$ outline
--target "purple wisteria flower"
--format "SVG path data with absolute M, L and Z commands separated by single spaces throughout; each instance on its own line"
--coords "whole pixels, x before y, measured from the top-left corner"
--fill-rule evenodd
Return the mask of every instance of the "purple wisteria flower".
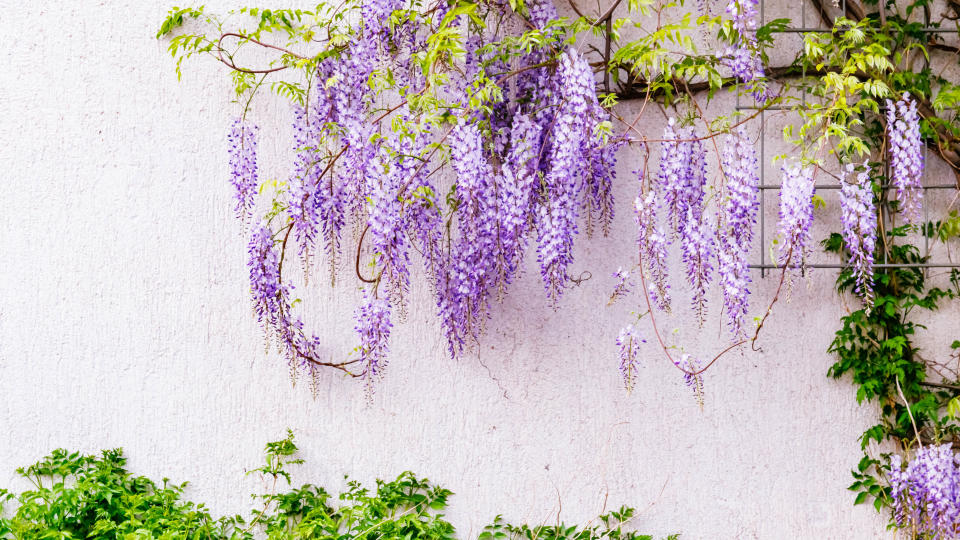
M 895 520 L 900 527 L 907 528 L 925 538 L 956 538 L 960 532 L 960 459 L 954 454 L 951 443 L 930 445 L 920 448 L 904 469 L 901 455 L 895 455 L 891 457 L 889 478 L 893 503 Z
M 758 0 L 730 0 L 725 11 L 732 17 L 732 27 L 737 33 L 736 40 L 733 46 L 726 48 L 720 56 L 722 61 L 732 72 L 733 76 L 746 85 L 747 92 L 753 95 L 757 102 L 765 102 L 767 98 L 765 85 L 763 81 L 765 73 L 756 38 Z
M 895 103 L 887 99 L 887 135 L 889 139 L 892 183 L 895 187 L 899 208 L 907 223 L 919 223 L 923 192 L 921 181 L 924 167 L 923 146 L 920 130 L 920 121 L 917 111 L 917 104 L 907 92 Z
M 462 120 L 449 134 L 452 166 L 457 174 L 456 190 L 459 237 L 451 249 L 444 275 L 437 287 L 439 312 L 452 356 L 459 354 L 467 337 L 479 333 L 478 321 L 485 315 L 491 287 L 498 274 L 497 266 L 501 262 L 498 257 L 497 234 L 499 223 L 496 184 L 492 169 L 484 154 L 481 134 L 475 124 Z
M 582 186 L 580 171 L 584 169 L 584 143 L 588 140 L 587 123 L 589 111 L 587 97 L 595 94 L 595 84 L 592 70 L 586 60 L 573 49 L 568 49 L 560 58 L 557 74 L 560 87 L 564 88 L 564 99 L 557 113 L 553 128 L 553 139 L 550 169 L 545 178 L 546 190 L 546 200 L 539 208 L 538 221 L 538 260 L 540 264 L 542 277 L 550 299 L 556 305 L 567 282 L 567 268 L 573 259 L 573 241 L 577 231 L 577 198 Z
M 856 179 L 847 179 L 848 175 L 854 175 L 854 166 L 850 163 L 841 174 L 841 191 L 840 198 L 843 241 L 850 254 L 850 262 L 855 278 L 855 290 L 868 305 L 872 303 L 873 295 L 873 271 L 874 255 L 877 239 L 877 218 L 868 164 L 864 163 L 865 170 L 856 175 Z
M 320 340 L 316 335 L 308 337 L 304 334 L 302 321 L 291 314 L 290 293 L 293 286 L 281 283 L 280 266 L 280 257 L 276 249 L 270 228 L 265 223 L 254 227 L 248 246 L 249 259 L 248 264 L 251 292 L 255 313 L 268 335 L 272 332 L 276 338 L 291 367 L 297 366 L 297 361 L 303 367 L 312 370 L 316 362 L 320 361 Z
M 413 148 L 410 137 L 391 136 L 389 142 L 381 146 L 378 170 L 382 174 L 368 179 L 371 185 L 367 188 L 371 202 L 368 215 L 368 223 L 371 242 L 376 258 L 376 266 L 384 283 L 400 305 L 409 289 L 409 254 L 408 243 L 402 211 L 403 205 L 398 195 L 416 167 L 416 160 L 412 155 Z
M 237 117 L 233 123 L 228 138 L 230 161 L 230 181 L 234 188 L 236 201 L 235 210 L 238 219 L 245 223 L 251 218 L 258 189 L 257 139 L 258 127 Z
M 812 169 L 793 164 L 782 166 L 783 177 L 780 196 L 779 226 L 778 230 L 781 242 L 778 264 L 797 270 L 802 268 L 810 248 L 810 229 L 813 219 L 813 205 L 814 185 Z
M 650 297 L 654 305 L 660 310 L 669 312 L 671 300 L 667 268 L 667 241 L 665 232 L 657 219 L 657 203 L 654 191 L 649 191 L 645 195 L 641 187 L 640 193 L 634 202 L 635 219 L 638 227 L 638 252 L 641 265 L 650 277 L 646 292 Z
M 264 224 L 254 227 L 248 245 L 248 264 L 251 293 L 255 311 L 260 323 L 275 325 L 281 320 L 289 289 L 286 285 L 281 284 L 279 270 L 279 256 L 275 248 L 271 229 Z
M 634 285 L 630 279 L 630 271 L 619 267 L 616 272 L 612 273 L 612 277 L 616 278 L 617 282 L 612 293 L 608 301 L 608 305 L 611 305 L 621 298 L 626 296 Z
M 744 336 L 743 322 L 748 310 L 749 287 L 750 281 L 748 259 L 759 207 L 757 194 L 759 183 L 756 152 L 741 127 L 728 134 L 722 157 L 723 172 L 725 179 L 723 198 L 718 208 L 718 275 L 722 290 L 728 326 L 734 338 L 739 338 Z
M 620 364 L 619 368 L 626 388 L 628 392 L 632 391 L 635 385 L 638 366 L 638 350 L 640 345 L 647 342 L 640 337 L 633 325 L 628 325 L 621 329 L 616 342 L 619 350 Z
M 692 390 L 699 404 L 703 407 L 703 384 L 701 374 L 695 374 L 700 368 L 700 361 L 689 354 L 683 352 L 679 359 L 674 358 L 673 363 L 684 371 L 683 377 L 685 385 Z
M 358 334 L 360 343 L 358 347 L 363 368 L 363 375 L 367 382 L 368 386 L 381 376 L 387 364 L 387 356 L 389 349 L 389 340 L 392 324 L 390 319 L 391 313 L 391 307 L 389 301 L 372 297 L 365 291 L 363 300 L 355 313 L 355 329 Z
M 664 131 L 657 188 L 667 210 L 667 217 L 680 241 L 681 259 L 685 266 L 687 280 L 693 292 L 692 306 L 701 325 L 704 319 L 706 299 L 705 292 L 711 281 L 713 268 L 711 261 L 715 250 L 715 229 L 704 214 L 706 175 L 706 155 L 704 147 L 693 129 L 676 131 L 674 120 L 670 119 Z

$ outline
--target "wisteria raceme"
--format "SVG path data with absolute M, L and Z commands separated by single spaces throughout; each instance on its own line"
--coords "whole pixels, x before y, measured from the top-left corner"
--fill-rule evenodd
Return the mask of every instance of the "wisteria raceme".
M 438 305 L 442 324 L 446 333 L 451 354 L 455 356 L 459 353 L 467 337 L 478 333 L 480 318 L 485 315 L 489 293 L 498 273 L 497 267 L 499 263 L 497 246 L 498 214 L 496 187 L 492 170 L 483 152 L 481 135 L 476 125 L 462 120 L 449 135 L 452 165 L 457 174 L 458 224 L 459 237 L 451 249 L 444 276 L 438 286 Z
M 375 298 L 365 292 L 363 301 L 356 311 L 355 316 L 355 329 L 359 337 L 359 347 L 360 359 L 363 366 L 363 375 L 369 384 L 381 376 L 387 364 L 387 356 L 389 349 L 389 341 L 392 324 L 390 319 L 391 315 L 391 306 L 387 300 Z
M 920 448 L 904 469 L 902 457 L 895 454 L 891 458 L 889 479 L 895 519 L 899 526 L 910 530 L 919 537 L 930 538 L 956 538 L 960 532 L 960 459 L 954 454 L 951 443 L 930 445 Z
M 567 267 L 572 261 L 573 240 L 577 232 L 577 198 L 582 186 L 579 172 L 584 169 L 584 144 L 587 140 L 587 121 L 589 110 L 587 98 L 595 93 L 593 74 L 588 62 L 573 49 L 568 49 L 560 58 L 557 75 L 565 94 L 553 126 L 553 141 L 550 169 L 545 178 L 547 200 L 540 208 L 538 218 L 538 258 L 544 283 L 551 301 L 557 302 L 567 281 Z
M 613 182 L 615 178 L 616 154 L 626 143 L 625 139 L 621 138 L 614 141 L 603 142 L 596 138 L 589 146 L 587 152 L 587 160 L 589 168 L 586 175 L 586 187 L 583 198 L 584 211 L 587 216 L 588 235 L 591 231 L 594 215 L 598 219 L 603 235 L 608 235 L 614 216 Z
M 747 91 L 759 102 L 766 102 L 766 88 L 763 81 L 765 73 L 755 36 L 758 0 L 730 0 L 725 11 L 732 17 L 732 27 L 738 34 L 734 45 L 725 49 L 721 55 L 721 59 L 739 81 L 747 85 Z
M 701 374 L 697 373 L 700 368 L 700 362 L 688 353 L 682 353 L 678 361 L 675 357 L 672 362 L 678 367 L 683 370 L 683 376 L 684 382 L 693 392 L 698 402 L 703 406 L 703 386 Z
M 616 278 L 617 282 L 607 304 L 611 305 L 619 299 L 627 295 L 630 291 L 633 285 L 630 281 L 630 272 L 620 267 L 618 267 L 617 271 L 612 274 L 612 277 Z
M 684 130 L 677 131 L 675 119 L 671 118 L 664 129 L 660 160 L 659 173 L 657 179 L 657 192 L 667 212 L 667 220 L 674 233 L 679 233 L 683 226 L 687 215 L 686 209 L 688 204 L 689 196 L 688 190 L 694 185 L 694 181 L 691 177 L 694 172 L 691 166 L 693 147 L 689 140 L 684 140 L 687 134 Z
M 402 203 L 397 196 L 415 166 L 411 165 L 414 158 L 405 156 L 411 155 L 412 145 L 408 137 L 394 136 L 390 142 L 381 146 L 379 170 L 381 174 L 377 177 L 369 177 L 371 185 L 367 188 L 371 201 L 368 217 L 368 223 L 372 246 L 376 256 L 376 264 L 380 277 L 389 289 L 390 293 L 397 296 L 397 303 L 401 304 L 409 288 L 409 262 L 408 243 L 402 212 Z
M 750 252 L 759 207 L 757 193 L 759 183 L 756 153 L 742 128 L 737 128 L 727 136 L 722 158 L 723 171 L 725 178 L 723 199 L 718 208 L 718 278 L 721 285 L 728 327 L 735 338 L 743 336 L 743 323 L 748 311 L 749 286 L 750 280 L 747 256 Z
M 231 176 L 230 181 L 234 188 L 236 201 L 235 212 L 240 221 L 246 222 L 250 219 L 255 203 L 255 199 L 258 189 L 257 137 L 258 127 L 245 121 L 241 118 L 236 118 L 233 123 L 228 136 Z
M 681 258 L 685 265 L 687 280 L 693 291 L 692 305 L 700 323 L 704 320 L 706 298 L 705 292 L 712 278 L 712 260 L 715 248 L 714 229 L 704 216 L 704 202 L 706 179 L 706 156 L 704 147 L 693 129 L 676 131 L 674 119 L 670 119 L 664 131 L 657 190 L 662 196 L 668 215 L 668 219 L 680 240 Z
M 891 171 L 892 181 L 895 188 L 900 211 L 907 223 L 919 223 L 923 192 L 921 180 L 924 167 L 923 147 L 916 101 L 906 93 L 895 103 L 887 99 L 887 133 L 890 149 Z
M 642 189 L 634 202 L 635 218 L 638 228 L 638 248 L 641 267 L 645 268 L 650 278 L 646 292 L 652 300 L 654 305 L 662 311 L 669 311 L 671 300 L 667 268 L 667 244 L 666 235 L 662 227 L 657 221 L 657 204 L 654 192 L 650 191 L 645 194 Z M 640 173 L 641 181 L 644 175 Z
M 635 386 L 638 364 L 638 351 L 640 344 L 647 342 L 640 337 L 633 325 L 628 325 L 621 329 L 617 339 L 617 345 L 619 350 L 620 362 L 619 368 L 626 388 L 629 393 Z
M 796 164 L 782 166 L 783 178 L 780 193 L 780 206 L 778 231 L 781 239 L 779 261 L 780 265 L 796 269 L 802 268 L 810 248 L 810 229 L 813 219 L 813 204 L 814 186 L 812 169 Z
M 693 295 L 692 302 L 692 307 L 700 325 L 704 322 L 706 310 L 706 291 L 712 281 L 713 265 L 712 260 L 714 256 L 715 246 L 714 236 L 715 228 L 711 226 L 706 215 L 701 215 L 699 219 L 694 218 L 696 212 L 694 208 L 688 208 L 686 223 L 680 240 L 682 259 L 685 264 L 687 281 L 691 286 Z
M 868 163 L 864 163 L 864 170 L 848 181 L 847 177 L 853 174 L 854 168 L 851 163 L 841 175 L 841 192 L 840 196 L 842 229 L 841 234 L 846 248 L 850 254 L 850 262 L 855 278 L 855 290 L 868 305 L 872 303 L 873 293 L 873 269 L 874 255 L 877 239 L 877 219 Z
M 280 282 L 279 265 L 279 256 L 275 248 L 271 230 L 264 224 L 260 224 L 253 229 L 248 246 L 248 264 L 251 293 L 255 311 L 259 322 L 272 325 L 278 323 L 284 310 L 288 288 Z
M 551 0 L 534 0 L 526 4 L 529 11 L 530 19 L 534 26 L 541 29 L 545 27 L 549 22 L 557 19 L 558 14 L 555 6 Z
M 534 150 L 534 142 L 540 137 L 540 126 L 532 121 L 527 115 L 519 113 L 514 116 L 512 123 L 510 148 L 498 179 L 498 206 L 500 217 L 498 225 L 498 265 L 497 283 L 501 292 L 518 271 L 526 244 L 526 235 L 535 197 L 534 191 L 538 180 Z

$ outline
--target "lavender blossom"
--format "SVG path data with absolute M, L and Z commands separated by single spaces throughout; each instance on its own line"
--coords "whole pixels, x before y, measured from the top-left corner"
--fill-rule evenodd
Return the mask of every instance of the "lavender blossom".
M 916 102 L 906 93 L 895 103 L 887 99 L 887 134 L 890 145 L 891 173 L 893 184 L 896 188 L 897 199 L 900 204 L 899 208 L 907 223 L 919 223 L 923 192 L 921 181 L 924 167 L 923 146 Z
M 628 392 L 632 391 L 635 385 L 638 366 L 638 351 L 640 344 L 647 342 L 640 337 L 633 325 L 628 325 L 621 329 L 616 341 L 619 350 L 620 362 L 619 368 L 626 388 Z
M 744 337 L 743 323 L 748 311 L 749 285 L 750 281 L 747 255 L 750 251 L 759 207 L 757 193 L 759 184 L 756 153 L 752 145 L 750 145 L 742 128 L 739 128 L 728 135 L 722 158 L 725 187 L 724 198 L 718 208 L 719 231 L 718 238 L 718 273 L 723 295 L 728 327 L 735 338 Z
M 382 279 L 397 298 L 397 303 L 401 303 L 409 288 L 409 263 L 408 242 L 402 214 L 403 206 L 397 194 L 407 181 L 414 166 L 412 162 L 414 158 L 408 157 L 411 145 L 410 138 L 394 137 L 391 142 L 381 147 L 378 176 L 369 178 L 371 185 L 366 189 L 370 194 L 371 202 L 368 221 L 371 243 L 376 256 L 376 264 Z
M 286 300 L 289 290 L 287 286 L 281 284 L 279 270 L 279 255 L 275 249 L 271 230 L 264 223 L 253 229 L 248 246 L 249 261 L 248 259 L 249 278 L 254 309 L 260 322 L 265 324 L 276 325 L 282 320 Z
M 783 178 L 780 194 L 779 233 L 781 239 L 779 264 L 786 267 L 802 268 L 810 248 L 810 229 L 813 219 L 813 208 L 814 183 L 811 169 L 795 165 L 786 165 L 782 168 Z
M 233 123 L 228 136 L 231 176 L 231 183 L 234 187 L 236 200 L 235 211 L 237 218 L 244 222 L 248 221 L 252 215 L 258 188 L 257 139 L 258 127 L 238 117 Z
M 466 338 L 479 332 L 479 320 L 485 315 L 489 293 L 498 273 L 498 257 L 497 234 L 499 225 L 496 186 L 492 170 L 483 152 L 481 135 L 476 125 L 462 120 L 449 135 L 453 169 L 457 174 L 458 226 L 459 238 L 452 248 L 443 279 L 438 286 L 438 308 L 451 353 L 454 357 L 461 351 Z
M 901 455 L 892 455 L 889 475 L 896 523 L 901 527 L 910 529 L 921 536 L 933 538 L 955 538 L 960 530 L 960 459 L 954 454 L 951 443 L 921 447 L 904 469 Z
M 671 300 L 669 289 L 667 267 L 667 245 L 666 236 L 662 228 L 657 221 L 657 204 L 654 192 L 650 191 L 644 194 L 642 188 L 634 203 L 635 217 L 638 228 L 638 243 L 640 263 L 650 277 L 645 293 L 650 295 L 654 305 L 662 311 L 669 311 Z
M 630 272 L 622 267 L 618 267 L 617 271 L 612 274 L 612 277 L 616 278 L 617 282 L 611 295 L 608 301 L 608 305 L 611 305 L 619 299 L 626 296 L 630 291 L 633 285 L 633 284 L 630 280 Z
M 712 279 L 713 268 L 712 264 L 715 248 L 714 234 L 715 229 L 704 214 L 698 218 L 694 217 L 697 211 L 693 208 L 689 208 L 683 234 L 680 239 L 682 260 L 685 264 L 687 280 L 693 290 L 692 307 L 700 325 L 704 323 L 706 311 L 706 291 Z
M 593 74 L 588 62 L 574 50 L 569 49 L 561 56 L 557 73 L 566 98 L 560 107 L 555 122 L 550 170 L 545 179 L 547 195 L 547 201 L 540 209 L 538 217 L 538 258 L 544 283 L 551 301 L 557 303 L 567 280 L 567 267 L 572 261 L 573 240 L 577 232 L 577 197 L 581 187 L 579 171 L 584 169 L 583 145 L 587 137 L 588 96 L 595 92 Z
M 387 355 L 389 348 L 389 341 L 392 324 L 390 320 L 391 312 L 391 305 L 385 300 L 372 297 L 365 292 L 363 301 L 355 313 L 355 329 L 359 336 L 359 349 L 361 362 L 363 366 L 363 375 L 369 385 L 376 379 L 380 377 L 387 364 Z
M 865 303 L 871 305 L 873 297 L 873 271 L 874 255 L 877 239 L 877 219 L 871 182 L 869 175 L 869 165 L 864 163 L 865 170 L 857 175 L 855 181 L 846 182 L 846 176 L 853 173 L 854 168 L 851 163 L 841 175 L 841 192 L 840 196 L 842 229 L 842 236 L 846 247 L 850 254 L 850 262 L 855 278 L 855 291 L 863 298 Z
M 692 390 L 699 404 L 703 407 L 703 384 L 701 374 L 697 373 L 700 368 L 700 362 L 689 354 L 683 353 L 678 360 L 674 358 L 673 363 L 684 372 L 683 378 L 685 385 Z
M 687 280 L 693 291 L 692 305 L 700 323 L 705 319 L 705 291 L 711 280 L 713 268 L 711 262 L 715 248 L 714 231 L 703 215 L 706 178 L 706 160 L 705 151 L 694 130 L 676 132 L 674 119 L 670 119 L 664 131 L 660 167 L 657 186 L 668 212 L 668 219 L 680 240 L 681 248 L 681 258 L 685 265 Z
M 757 26 L 757 10 L 758 0 L 730 0 L 725 11 L 732 17 L 732 27 L 737 33 L 734 45 L 726 48 L 720 56 L 721 60 L 732 72 L 734 77 L 747 86 L 747 91 L 759 102 L 766 102 L 766 88 L 763 82 L 765 73 L 757 42 L 755 33 Z

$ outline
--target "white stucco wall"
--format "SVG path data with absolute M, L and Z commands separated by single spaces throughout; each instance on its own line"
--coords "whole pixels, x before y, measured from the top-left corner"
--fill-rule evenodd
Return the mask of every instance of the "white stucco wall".
M 411 469 L 455 491 L 448 516 L 467 538 L 500 512 L 513 521 L 553 522 L 562 503 L 562 519 L 579 523 L 596 515 L 602 507 L 636 506 L 638 528 L 658 534 L 681 532 L 684 538 L 876 538 L 889 534 L 871 508 L 852 506 L 849 471 L 860 457 L 857 436 L 876 419 L 873 406 L 857 407 L 850 383 L 824 377 L 832 358 L 825 352 L 844 307 L 832 289 L 834 274 L 820 271 L 777 308 L 761 341 L 763 352 L 729 356 L 706 374 L 706 405 L 701 412 L 677 372 L 654 346 L 644 351 L 644 368 L 631 396 L 622 391 L 613 341 L 637 299 L 606 308 L 612 272 L 633 254 L 631 156 L 621 157 L 615 235 L 579 244 L 576 268 L 595 276 L 565 296 L 560 312 L 548 308 L 536 271 L 528 271 L 494 313 L 479 353 L 448 359 L 426 287 L 414 287 L 409 320 L 396 326 L 389 369 L 370 404 L 358 383 L 324 372 L 316 400 L 304 383 L 292 388 L 285 365 L 274 351 L 267 355 L 247 298 L 244 236 L 233 218 L 224 137 L 233 114 L 225 72 L 211 61 L 189 64 L 179 84 L 164 42 L 152 38 L 167 3 L 126 1 L 0 2 L 4 30 L 0 35 L 0 258 L 0 486 L 18 486 L 12 470 L 59 446 L 85 450 L 123 446 L 135 472 L 193 482 L 189 494 L 221 514 L 244 511 L 259 483 L 242 473 L 259 463 L 263 444 L 293 427 L 306 461 L 295 479 L 340 488 L 343 473 L 367 482 Z M 354 345 L 352 312 L 358 296 L 350 271 L 343 271 L 344 286 L 311 285 L 307 320 L 336 356 Z M 265 99 L 254 111 L 263 129 L 262 160 L 271 177 L 283 177 L 289 144 L 286 106 Z M 724 337 L 716 318 L 719 302 L 713 299 L 714 316 L 701 331 L 687 318 L 663 322 L 692 353 L 712 356 Z M 953 307 L 937 323 L 929 348 L 944 355 L 958 312 Z M 757 276 L 756 307 L 770 298 L 777 282 Z M 651 116 L 642 128 L 659 133 L 663 117 Z M 775 199 L 768 199 L 767 217 L 776 216 Z M 230 4 L 218 1 L 208 9 L 225 11 Z M 727 111 L 731 103 L 720 101 L 712 111 Z

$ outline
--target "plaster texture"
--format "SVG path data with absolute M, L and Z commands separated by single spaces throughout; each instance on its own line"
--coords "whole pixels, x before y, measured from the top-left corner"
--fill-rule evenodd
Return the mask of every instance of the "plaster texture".
M 0 1 L 4 30 L 0 35 L 0 157 L 3 179 L 0 204 L 0 486 L 21 487 L 12 471 L 59 447 L 89 451 L 122 445 L 136 473 L 192 481 L 188 494 L 220 513 L 244 512 L 261 483 L 243 472 L 259 464 L 263 445 L 293 427 L 305 461 L 294 480 L 340 488 L 345 474 L 365 482 L 411 470 L 455 491 L 448 516 L 465 538 L 473 537 L 499 512 L 515 522 L 582 522 L 624 503 L 638 508 L 636 526 L 653 534 L 682 533 L 683 538 L 822 538 L 855 539 L 891 537 L 872 508 L 852 506 L 849 471 L 860 457 L 858 435 L 876 419 L 873 405 L 857 406 L 851 384 L 824 376 L 833 359 L 825 352 L 845 306 L 832 289 L 832 271 L 815 272 L 775 308 L 756 353 L 730 354 L 707 373 L 702 411 L 676 371 L 653 345 L 646 349 L 635 392 L 626 395 L 619 378 L 614 339 L 637 306 L 637 297 L 606 308 L 616 267 L 630 264 L 635 247 L 631 212 L 637 155 L 621 155 L 614 234 L 579 242 L 574 270 L 594 276 L 566 293 L 557 312 L 547 304 L 533 261 L 488 322 L 488 336 L 474 351 L 455 361 L 447 356 L 426 285 L 414 285 L 407 320 L 395 327 L 390 365 L 370 402 L 361 385 L 330 372 L 321 375 L 316 399 L 302 379 L 294 388 L 282 358 L 265 347 L 247 297 L 244 232 L 233 216 L 224 137 L 238 106 L 229 102 L 229 80 L 219 64 L 207 60 L 186 64 L 182 82 L 178 82 L 165 43 L 152 37 L 168 6 L 164 2 L 121 0 L 21 3 Z M 341 267 L 342 284 L 333 290 L 318 278 L 303 288 L 306 323 L 322 336 L 333 358 L 354 347 L 353 311 L 360 294 L 350 271 Z M 261 157 L 266 178 L 284 178 L 289 166 L 289 109 L 278 99 L 264 97 L 251 112 L 262 127 Z M 688 352 L 711 357 L 726 339 L 719 322 L 719 298 L 711 298 L 712 315 L 702 330 L 692 323 L 683 286 L 675 284 L 678 317 L 660 322 Z M 926 350 L 943 356 L 958 330 L 953 306 L 937 320 Z M 777 279 L 755 275 L 754 315 L 771 298 Z M 659 112 L 644 119 L 640 129 L 657 135 L 665 122 Z M 772 119 L 767 156 L 785 152 Z M 710 106 L 713 113 L 729 111 L 734 103 L 724 97 Z M 776 218 L 776 196 L 765 205 L 768 227 Z M 827 194 L 827 216 L 836 209 L 835 195 Z M 227 2 L 209 2 L 208 10 L 226 11 Z M 837 224 L 818 224 L 817 239 Z

